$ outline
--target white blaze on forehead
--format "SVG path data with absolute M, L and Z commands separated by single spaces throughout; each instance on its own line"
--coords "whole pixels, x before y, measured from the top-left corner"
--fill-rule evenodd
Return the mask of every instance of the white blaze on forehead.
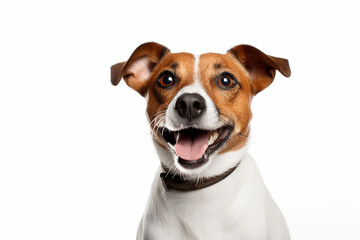
M 196 54 L 193 55 L 195 59 L 194 64 L 194 80 L 195 82 L 200 81 L 199 66 L 199 62 L 200 56 L 198 55 L 194 55 Z

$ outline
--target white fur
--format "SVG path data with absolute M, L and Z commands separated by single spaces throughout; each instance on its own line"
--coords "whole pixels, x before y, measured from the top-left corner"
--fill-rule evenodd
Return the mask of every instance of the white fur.
M 232 240 L 236 239 L 249 240 L 290 240 L 289 233 L 287 229 L 286 223 L 279 209 L 271 197 L 265 186 L 256 166 L 253 160 L 247 152 L 243 150 L 238 150 L 243 153 L 233 152 L 227 153 L 227 158 L 235 158 L 240 164 L 234 172 L 222 181 L 210 187 L 195 191 L 187 192 L 169 191 L 165 190 L 159 177 L 160 168 L 156 174 L 151 192 L 145 212 L 139 226 L 137 240 Z M 163 154 L 160 150 L 159 154 L 160 158 L 164 158 Z M 224 164 L 227 159 L 221 159 Z M 157 149 L 162 148 L 158 145 Z
M 200 56 L 198 55 L 193 54 L 194 58 L 195 58 L 194 67 L 194 79 L 195 81 L 199 81 L 200 79 L 199 68 Z
M 177 157 L 175 152 L 171 147 L 165 148 L 154 141 L 160 161 L 174 172 L 179 173 L 186 178 L 193 179 L 216 176 L 237 165 L 236 170 L 226 178 L 215 185 L 199 190 L 188 192 L 182 192 L 165 189 L 160 179 L 161 168 L 157 171 L 145 212 L 139 226 L 137 236 L 137 240 L 234 240 L 238 239 L 245 240 L 289 240 L 290 238 L 285 221 L 280 211 L 267 190 L 253 160 L 247 152 L 247 145 L 239 150 L 220 154 L 216 152 L 211 155 L 208 162 L 199 168 L 187 169 L 180 166 L 177 162 Z M 195 56 L 194 75 L 195 82 L 181 89 L 170 103 L 166 113 L 166 119 L 164 125 L 171 130 L 178 130 L 183 128 L 185 124 L 173 108 L 177 99 L 182 93 L 197 93 L 205 98 L 207 106 L 206 110 L 192 126 L 200 128 L 213 129 L 221 128 L 221 122 L 218 118 L 217 108 L 202 86 L 198 72 L 199 57 Z

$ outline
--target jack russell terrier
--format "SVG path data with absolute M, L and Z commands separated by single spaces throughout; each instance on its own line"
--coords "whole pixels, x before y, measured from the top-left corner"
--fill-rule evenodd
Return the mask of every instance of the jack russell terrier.
M 139 226 L 137 234 L 137 240 L 236 240 L 290 240 L 289 232 L 284 218 L 268 191 L 251 156 L 247 152 L 247 142 L 250 129 L 249 125 L 252 115 L 250 105 L 253 97 L 272 83 L 276 70 L 288 78 L 291 73 L 288 60 L 267 55 L 250 45 L 239 45 L 229 50 L 226 54 L 208 53 L 199 56 L 188 53 L 171 53 L 166 47 L 153 42 L 140 45 L 132 54 L 128 61 L 116 64 L 111 67 L 111 83 L 116 86 L 123 77 L 128 86 L 134 89 L 147 100 L 146 112 L 152 132 L 153 140 L 161 163 L 154 181 L 146 209 Z

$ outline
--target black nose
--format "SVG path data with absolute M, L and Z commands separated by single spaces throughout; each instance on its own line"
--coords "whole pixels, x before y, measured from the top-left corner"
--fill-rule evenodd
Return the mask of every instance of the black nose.
M 194 119 L 198 118 L 204 112 L 206 108 L 206 104 L 205 100 L 201 95 L 193 93 L 185 93 L 178 97 L 178 98 L 175 104 L 175 108 L 178 113 L 181 117 L 185 118 L 190 122 Z

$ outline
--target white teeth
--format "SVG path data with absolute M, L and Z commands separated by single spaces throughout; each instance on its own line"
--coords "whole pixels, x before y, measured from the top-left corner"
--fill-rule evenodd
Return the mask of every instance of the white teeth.
M 217 139 L 219 135 L 218 136 L 218 131 L 212 131 L 210 135 L 210 137 L 208 141 L 208 145 L 210 145 L 214 143 Z
M 213 136 L 215 140 L 219 137 L 218 131 L 214 131 Z
M 179 134 L 180 136 L 179 132 L 175 132 L 175 137 L 176 141 L 175 142 L 177 143 L 179 138 Z

